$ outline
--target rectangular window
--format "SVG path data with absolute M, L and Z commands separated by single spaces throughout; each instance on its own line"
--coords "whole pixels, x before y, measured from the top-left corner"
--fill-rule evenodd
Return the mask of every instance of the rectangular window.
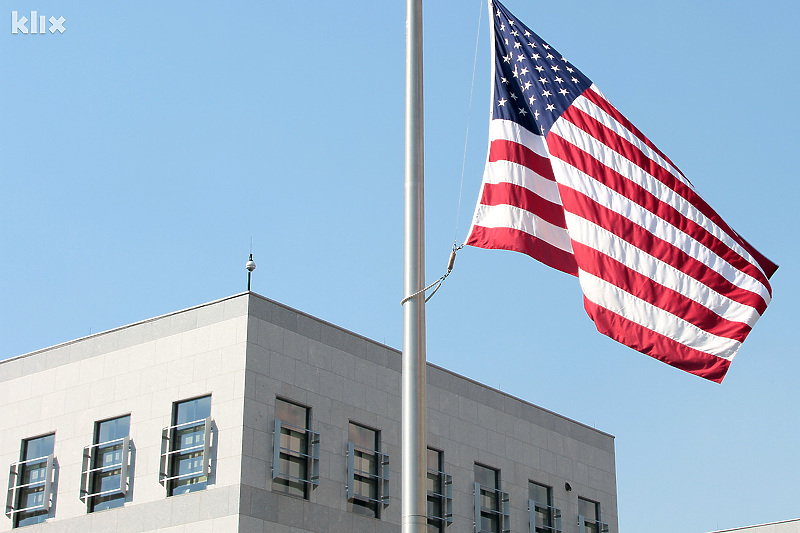
M 348 462 L 347 467 L 348 473 L 347 496 L 352 505 L 352 511 L 374 517 L 379 519 L 381 511 L 389 502 L 389 456 L 380 452 L 380 432 L 354 423 L 349 424 Z
M 475 505 L 474 512 L 476 533 L 503 533 L 510 531 L 509 498 L 508 494 L 500 489 L 500 471 L 476 463 L 474 467 L 475 483 L 474 489 Z
M 428 533 L 441 533 L 448 523 L 452 523 L 452 476 L 444 472 L 444 463 L 443 452 L 429 448 L 427 448 L 427 501 Z
M 87 503 L 89 513 L 123 506 L 126 499 L 128 484 L 128 471 L 130 455 L 130 415 L 95 423 L 94 444 L 84 447 L 81 483 L 81 500 Z
M 162 430 L 162 448 L 160 474 L 160 481 L 166 484 L 168 496 L 186 493 L 206 489 L 210 470 L 211 428 L 210 408 L 211 404 L 211 395 L 196 399 L 175 403 L 173 409 L 172 425 Z
M 319 484 L 319 434 L 310 430 L 310 413 L 308 408 L 280 399 L 276 399 L 273 453 L 273 490 L 300 497 L 308 498 L 311 489 Z
M 579 525 L 579 533 L 608 533 L 608 524 L 601 522 L 600 507 L 599 503 L 580 497 L 578 499 Z
M 52 489 L 54 470 L 54 434 L 25 440 L 22 444 L 21 457 L 20 461 L 11 465 L 9 477 L 9 485 L 6 509 L 6 514 L 13 519 L 13 527 L 20 527 L 44 522 L 48 516 L 51 507 Z
M 561 533 L 561 511 L 553 506 L 552 488 L 532 481 L 529 484 L 529 500 L 528 505 L 530 518 L 529 519 L 529 529 L 530 533 Z

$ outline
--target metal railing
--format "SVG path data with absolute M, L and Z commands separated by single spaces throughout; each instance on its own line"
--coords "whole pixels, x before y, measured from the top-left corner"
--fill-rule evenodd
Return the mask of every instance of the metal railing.
M 84 503 L 89 497 L 96 497 L 119 493 L 123 495 L 127 495 L 127 482 L 130 453 L 130 436 L 86 446 L 83 450 L 83 461 L 81 475 L 80 498 Z M 119 476 L 120 480 L 119 487 L 103 491 L 91 492 L 94 488 L 94 473 L 111 471 L 116 469 L 120 470 Z M 119 451 L 121 455 L 119 462 L 103 465 L 96 467 L 91 467 L 96 461 L 98 451 L 102 448 L 111 448 L 117 446 L 121 446 L 120 450 L 109 450 L 110 452 Z
M 311 486 L 317 486 L 319 483 L 319 450 L 320 434 L 307 428 L 301 428 L 281 421 L 276 418 L 274 428 L 274 437 L 272 473 L 273 480 L 278 479 L 284 479 L 302 482 Z M 283 454 L 306 461 L 306 478 L 302 478 L 280 471 L 280 455 Z M 286 428 L 292 431 L 305 434 L 307 438 L 306 448 L 307 452 L 300 451 L 281 446 L 281 440 L 282 428 Z
M 174 425 L 163 428 L 162 433 L 159 479 L 161 485 L 173 480 L 197 477 L 208 476 L 210 472 L 211 425 L 211 417 Z M 173 457 L 177 455 L 184 455 L 202 451 L 202 464 L 200 469 L 176 475 L 170 475 Z M 178 446 L 173 448 L 174 435 L 179 429 L 203 428 L 203 442 L 194 446 L 180 447 L 179 443 L 174 443 Z
M 11 518 L 17 513 L 41 510 L 49 513 L 51 504 L 52 488 L 54 473 L 54 454 L 49 455 L 17 462 L 10 465 L 6 509 L 5 515 Z M 18 500 L 18 496 L 21 492 L 36 487 L 43 487 L 42 494 L 42 504 L 23 508 L 16 508 L 20 503 Z M 27 483 L 17 484 L 17 482 L 23 478 L 26 471 L 31 471 L 30 467 L 25 465 L 37 464 L 35 463 L 42 463 L 45 467 L 40 467 L 35 470 L 45 469 L 43 478 L 39 481 Z
M 349 441 L 347 456 L 347 496 L 349 500 L 355 499 L 377 503 L 385 507 L 389 505 L 389 456 L 376 450 L 360 447 Z M 357 477 L 364 478 L 374 481 L 378 498 L 373 498 L 368 495 L 355 492 L 354 485 Z M 356 452 L 360 452 L 368 456 L 373 456 L 376 465 L 375 472 L 362 470 L 355 467 L 355 456 Z

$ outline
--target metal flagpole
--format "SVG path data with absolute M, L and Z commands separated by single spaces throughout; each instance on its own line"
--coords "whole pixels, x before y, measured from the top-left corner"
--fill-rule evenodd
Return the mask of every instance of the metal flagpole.
M 425 294 L 421 293 L 403 303 L 402 417 L 402 533 L 425 533 L 427 529 L 427 497 L 426 484 L 427 470 L 426 387 Z M 407 0 L 406 41 L 405 111 L 404 236 L 404 296 L 414 294 L 424 287 L 425 272 L 424 249 L 424 166 L 422 40 L 422 0 Z

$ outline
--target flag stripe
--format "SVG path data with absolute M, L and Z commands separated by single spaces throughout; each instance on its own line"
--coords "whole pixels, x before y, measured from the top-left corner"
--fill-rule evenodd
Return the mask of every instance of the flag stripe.
M 541 156 L 527 147 L 515 142 L 503 140 L 495 140 L 491 142 L 489 156 L 489 162 L 502 160 L 509 161 L 519 164 L 528 168 L 540 176 L 550 180 L 555 181 L 549 159 Z
M 616 119 L 622 116 L 615 110 L 615 115 L 611 115 L 607 112 L 614 109 L 604 100 L 606 106 L 600 109 L 586 104 L 587 99 L 579 98 L 574 105 L 563 114 L 561 119 L 565 120 L 586 132 L 589 136 L 601 142 L 614 152 L 637 165 L 648 174 L 668 187 L 688 203 L 709 222 L 718 227 L 718 231 L 708 230 L 714 233 L 745 259 L 764 273 L 765 282 L 778 267 L 759 253 L 726 224 L 722 218 L 700 197 L 678 169 L 654 147 L 650 141 L 634 128 L 636 137 L 632 138 L 627 130 L 620 131 L 621 124 Z M 653 148 L 658 157 L 653 157 L 651 150 L 642 145 Z M 587 98 L 591 91 L 586 91 Z M 664 163 L 658 160 L 663 157 Z
M 573 241 L 573 251 L 581 269 L 597 277 L 601 277 L 619 287 L 631 287 L 628 291 L 634 296 L 676 316 L 680 317 L 701 329 L 715 335 L 743 342 L 751 328 L 746 324 L 725 319 L 703 305 L 679 292 L 656 282 L 651 278 L 639 273 L 620 262 L 588 246 Z
M 527 188 L 535 194 L 550 202 L 561 206 L 561 201 L 557 183 L 538 175 L 526 167 L 510 161 L 496 161 L 491 163 L 487 163 L 484 175 L 484 184 L 494 184 L 507 183 L 516 185 Z
M 659 238 L 634 222 L 583 194 L 567 187 L 561 187 L 562 200 L 569 205 L 568 213 L 588 220 L 608 230 L 611 234 L 633 245 L 641 251 L 675 267 L 682 272 L 703 283 L 715 291 L 726 294 L 731 299 L 750 306 L 760 314 L 765 310 L 767 304 L 760 295 L 750 290 L 736 286 L 720 272 L 699 261 L 680 248 Z M 567 226 L 572 230 L 570 222 Z
M 609 257 L 642 275 L 653 279 L 666 288 L 678 292 L 711 310 L 721 318 L 728 321 L 746 324 L 753 326 L 760 316 L 753 307 L 731 300 L 728 295 L 714 291 L 706 285 L 669 264 L 641 251 L 634 245 L 616 236 L 609 230 L 573 214 L 568 214 L 567 217 L 573 248 L 583 245 Z M 581 267 L 592 273 L 593 267 L 581 261 Z M 636 262 L 629 261 L 632 256 L 638 258 Z
M 674 340 L 690 348 L 731 360 L 741 345 L 739 341 L 717 336 L 703 330 L 683 319 L 664 311 L 657 307 L 636 297 L 604 280 L 581 269 L 579 264 L 579 278 L 584 295 L 586 299 L 633 322 Z
M 528 189 L 517 185 L 507 183 L 493 184 L 486 183 L 483 189 L 481 204 L 490 206 L 505 205 L 511 205 L 535 214 L 544 220 L 555 226 L 566 229 L 566 225 L 563 207 L 543 199 Z
M 730 361 L 688 347 L 667 337 L 635 323 L 584 298 L 584 306 L 599 332 L 640 352 L 680 369 L 718 383 L 722 381 L 730 365 Z
M 566 229 L 552 224 L 535 214 L 515 206 L 505 205 L 492 206 L 478 205 L 481 223 L 479 225 L 489 228 L 503 227 L 516 229 L 537 237 L 541 238 L 550 244 L 567 252 L 572 253 L 570 237 Z
M 625 169 L 628 175 L 623 175 L 610 168 L 585 151 L 578 148 L 558 135 L 553 134 L 547 139 L 552 155 L 563 161 L 569 161 L 569 165 L 588 176 L 603 176 L 603 184 L 624 197 L 622 204 L 635 203 L 677 229 L 704 247 L 697 250 L 698 259 L 708 264 L 715 264 L 722 260 L 733 266 L 731 277 L 736 277 L 740 271 L 755 280 L 760 286 L 753 289 L 766 297 L 764 301 L 769 302 L 769 292 L 766 288 L 768 282 L 762 271 L 758 267 L 736 252 L 748 253 L 738 243 L 728 238 L 728 243 L 734 246 L 735 251 L 705 228 L 681 213 L 673 205 L 661 201 L 639 185 L 639 180 L 630 177 L 637 172 L 632 169 Z M 677 234 L 675 238 L 683 241 L 684 236 Z M 594 149 L 592 153 L 606 153 Z M 585 176 L 581 176 L 578 180 L 583 180 Z M 681 206 L 686 202 L 680 201 Z
M 479 226 L 473 226 L 466 244 L 483 248 L 502 249 L 520 252 L 528 255 L 553 268 L 574 276 L 578 276 L 578 268 L 572 253 L 553 246 L 545 241 L 532 235 L 513 228 L 490 228 Z

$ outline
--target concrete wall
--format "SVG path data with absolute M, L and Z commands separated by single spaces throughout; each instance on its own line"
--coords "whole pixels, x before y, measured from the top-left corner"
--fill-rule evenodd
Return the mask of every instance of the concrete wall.
M 184 532 L 182 524 L 193 523 L 192 531 L 236 531 L 239 493 L 247 306 L 247 296 L 238 296 L 153 319 L 0 362 L 0 484 L 7 480 L 7 465 L 20 460 L 21 440 L 55 432 L 55 456 L 58 463 L 57 499 L 47 523 L 24 528 L 29 532 L 90 531 L 117 532 L 159 531 Z M 162 427 L 170 425 L 173 402 L 211 393 L 212 397 L 211 415 L 217 427 L 216 478 L 206 491 L 168 498 L 158 479 Z M 134 483 L 123 508 L 89 514 L 79 495 L 82 448 L 92 443 L 95 421 L 131 414 L 131 438 L 135 447 Z M 0 517 L 0 531 L 10 531 L 13 522 L 4 516 Z

